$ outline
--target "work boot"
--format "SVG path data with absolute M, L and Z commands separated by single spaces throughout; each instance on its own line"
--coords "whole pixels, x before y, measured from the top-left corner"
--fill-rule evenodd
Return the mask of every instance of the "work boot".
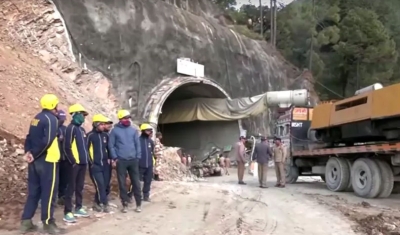
M 24 234 L 37 231 L 38 227 L 37 226 L 33 224 L 31 220 L 22 220 L 20 226 L 20 230 L 22 234 Z
M 242 185 L 246 185 L 246 183 L 242 181 L 239 181 L 238 184 Z
M 103 210 L 102 206 L 96 203 L 93 203 L 92 209 L 97 212 L 102 212 Z
M 43 226 L 43 230 L 44 232 L 52 235 L 55 234 L 61 234 L 65 233 L 65 229 L 58 228 L 58 226 L 54 223 L 56 222 L 50 222 L 49 224 L 45 224 L 44 222 Z
M 110 213 L 110 209 L 109 205 L 104 205 L 103 210 L 104 213 Z

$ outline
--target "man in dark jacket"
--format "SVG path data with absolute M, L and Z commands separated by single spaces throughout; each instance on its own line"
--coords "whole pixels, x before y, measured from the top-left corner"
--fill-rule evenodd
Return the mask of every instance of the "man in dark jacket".
M 116 164 L 117 176 L 119 186 L 120 196 L 123 207 L 121 212 L 126 213 L 129 201 L 129 198 L 126 185 L 126 177 L 127 171 L 131 181 L 136 204 L 136 212 L 141 212 L 141 198 L 139 174 L 139 161 L 141 157 L 141 150 L 138 130 L 137 130 L 131 126 L 130 115 L 129 111 L 125 110 L 119 110 L 117 114 L 120 122 L 114 126 L 109 135 L 109 141 L 108 145 L 111 157 Z
M 76 221 L 75 217 L 89 217 L 89 215 L 83 207 L 83 193 L 87 166 L 89 162 L 89 156 L 87 144 L 87 138 L 86 133 L 82 126 L 88 113 L 82 105 L 78 104 L 75 104 L 69 107 L 69 112 L 72 116 L 72 120 L 66 130 L 64 145 L 65 156 L 70 164 L 70 172 L 68 175 L 69 179 L 65 199 L 64 216 L 63 220 L 68 223 L 75 223 Z M 73 208 L 72 198 L 75 193 L 75 211 Z
M 256 160 L 258 164 L 258 176 L 259 180 L 260 188 L 267 188 L 266 184 L 267 180 L 267 177 L 268 163 L 272 156 L 272 151 L 266 138 L 265 137 L 261 137 L 261 143 L 256 144 L 252 158 L 252 160 Z
M 109 168 L 110 169 L 108 149 L 108 135 L 105 131 L 106 125 L 113 122 L 102 114 L 97 114 L 93 116 L 93 130 L 88 133 L 88 147 L 90 156 L 89 158 L 90 162 L 89 173 L 95 187 L 96 191 L 94 199 L 93 211 L 109 213 L 109 209 L 107 195 L 107 184 L 110 180 Z
M 154 146 L 155 146 L 151 136 L 153 132 L 153 128 L 149 124 L 145 123 L 140 126 L 141 134 L 140 138 L 141 150 L 141 158 L 139 164 L 139 168 L 140 176 L 143 180 L 143 190 L 142 188 L 143 196 L 143 200 L 150 202 L 150 194 L 151 182 L 153 177 L 153 173 L 154 159 L 153 160 Z
M 64 123 L 66 119 L 66 113 L 62 110 L 58 110 L 58 122 L 59 126 L 58 131 L 58 136 L 57 134 L 59 144 L 60 152 L 60 156 L 61 156 L 59 164 L 59 177 L 58 198 L 58 204 L 60 205 L 64 205 L 64 199 L 67 188 L 68 183 L 69 165 L 70 165 L 65 156 L 64 149 L 63 150 L 64 144 L 64 140 L 66 132 L 66 127 Z

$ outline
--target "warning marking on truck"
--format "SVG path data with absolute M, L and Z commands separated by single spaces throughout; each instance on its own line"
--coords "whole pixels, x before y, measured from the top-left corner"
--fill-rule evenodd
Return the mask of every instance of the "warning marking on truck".
M 308 116 L 308 109 L 306 108 L 294 108 L 292 112 L 292 119 L 298 121 L 304 120 L 303 121 L 308 119 L 307 114 Z
M 375 144 L 346 147 L 328 148 L 317 149 L 309 150 L 294 151 L 292 152 L 292 156 L 310 156 L 333 155 L 343 154 L 358 153 L 391 153 L 395 152 L 400 151 L 400 142 L 396 142 L 398 143 Z

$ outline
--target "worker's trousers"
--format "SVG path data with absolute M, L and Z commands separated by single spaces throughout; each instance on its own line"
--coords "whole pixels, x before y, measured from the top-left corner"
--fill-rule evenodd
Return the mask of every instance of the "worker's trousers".
M 153 166 L 147 168 L 139 167 L 140 177 L 143 182 L 143 189 L 142 187 L 143 198 L 149 198 L 150 194 L 151 184 L 153 176 Z
M 105 181 L 106 185 L 106 196 L 108 197 L 111 192 L 111 185 L 112 171 L 112 167 L 107 161 L 107 164 L 103 166 L 104 173 L 106 182 Z
M 58 194 L 58 198 L 64 198 L 66 193 L 68 183 L 69 179 L 68 180 L 70 169 L 70 163 L 66 160 L 61 160 L 59 163 L 59 175 Z
M 280 185 L 285 186 L 286 176 L 284 162 L 275 162 L 275 168 L 277 181 L 277 185 Z
M 75 210 L 78 210 L 82 208 L 83 192 L 85 180 L 87 164 L 77 164 L 73 166 L 70 165 L 70 169 L 69 180 L 65 197 L 65 202 L 64 213 L 66 214 L 72 212 L 73 207 L 72 198 L 75 193 Z
M 94 198 L 94 200 L 96 204 L 100 204 L 107 205 L 108 203 L 106 189 L 107 191 L 107 184 L 109 181 L 109 177 L 108 172 L 104 170 L 102 166 L 92 165 L 89 169 L 90 176 L 93 183 L 95 187 L 96 191 Z
M 37 209 L 39 200 L 41 201 L 41 219 L 44 224 L 48 224 L 54 222 L 53 214 L 56 201 L 56 197 L 58 189 L 58 172 L 59 168 L 58 163 L 54 163 L 46 162 L 44 156 L 29 164 L 28 169 L 28 195 L 27 199 L 22 216 L 22 220 L 28 220 L 32 219 Z
M 123 206 L 127 206 L 127 205 L 130 200 L 128 193 L 128 191 L 126 185 L 126 180 L 127 172 L 130 179 L 132 186 L 133 195 L 135 199 L 136 205 L 137 206 L 141 206 L 141 198 L 139 174 L 139 162 L 138 158 L 133 160 L 118 160 L 116 165 L 118 184 L 119 184 L 120 198 L 123 205 Z
M 239 182 L 243 182 L 244 175 L 245 169 L 245 162 L 241 161 L 237 161 L 238 176 L 238 180 Z
M 261 163 L 256 164 L 258 165 L 258 173 L 259 185 L 262 187 L 266 187 L 267 179 L 268 163 L 263 164 Z

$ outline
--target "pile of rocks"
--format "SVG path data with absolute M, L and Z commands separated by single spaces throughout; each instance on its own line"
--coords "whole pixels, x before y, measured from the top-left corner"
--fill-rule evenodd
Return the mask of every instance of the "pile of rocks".
M 0 195 L 0 204 L 12 202 L 16 200 L 20 200 L 21 196 L 26 195 L 27 183 L 27 174 L 26 170 L 28 166 L 27 162 L 23 158 L 24 154 L 23 145 L 9 142 L 5 139 L 1 139 L 0 142 L 0 191 L 2 192 Z M 23 196 L 21 200 L 26 200 Z
M 158 168 L 158 169 L 160 176 L 163 180 L 174 181 L 178 181 L 182 180 L 186 177 L 187 173 L 187 168 L 186 166 L 182 164 L 181 159 L 178 153 L 179 148 L 173 147 L 165 147 L 163 151 L 162 157 L 160 160 L 160 164 Z

